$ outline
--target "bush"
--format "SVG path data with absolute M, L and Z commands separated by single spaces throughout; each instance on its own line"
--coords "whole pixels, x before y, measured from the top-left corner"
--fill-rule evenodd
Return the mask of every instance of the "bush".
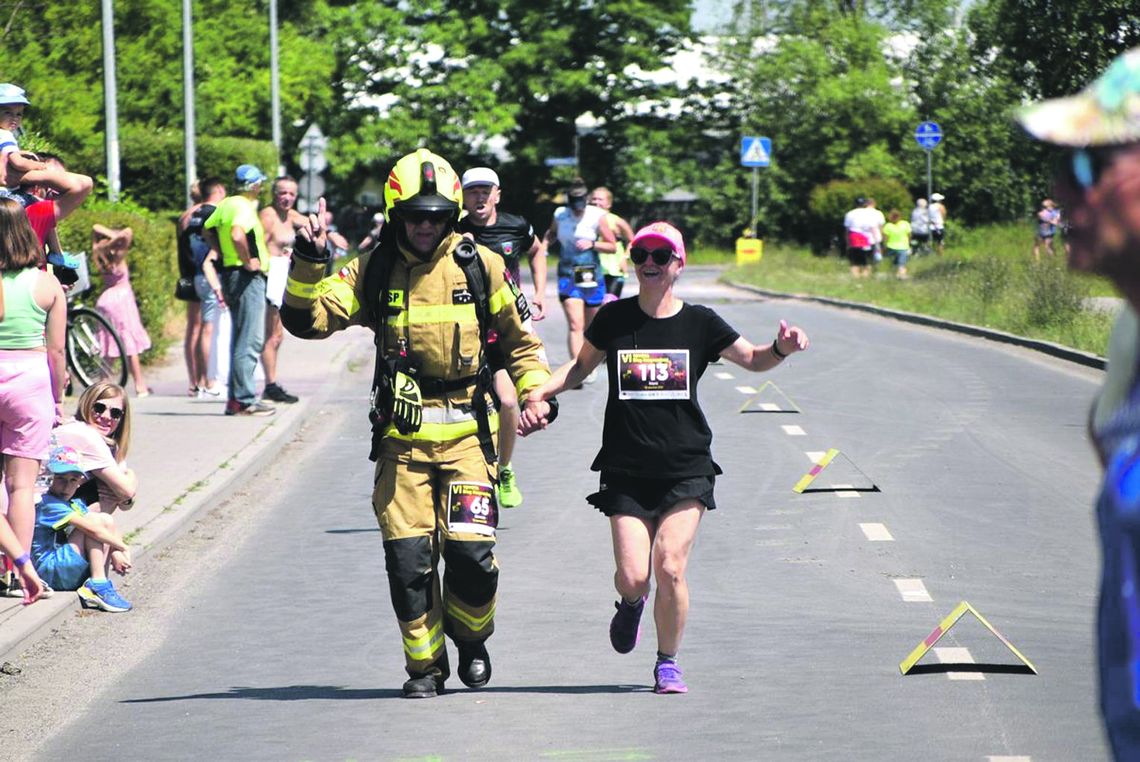
M 67 251 L 91 251 L 93 224 L 99 223 L 112 228 L 131 227 L 134 234 L 132 246 L 126 258 L 142 321 L 152 341 L 152 347 L 143 357 L 144 362 L 162 356 L 172 340 L 163 333 L 176 308 L 173 291 L 178 275 L 175 240 L 175 219 L 171 216 L 158 215 L 130 203 L 113 204 L 105 200 L 93 199 L 60 223 L 59 230 L 61 244 Z M 92 270 L 92 289 L 82 300 L 93 303 L 102 289 L 101 276 Z
M 1029 265 L 1026 276 L 1029 286 L 1026 307 L 1026 319 L 1032 327 L 1060 326 L 1072 321 L 1080 314 L 1083 300 L 1088 290 L 1058 262 L 1046 261 Z
M 809 199 L 809 208 L 812 218 L 812 238 L 810 242 L 813 252 L 819 254 L 827 252 L 832 245 L 832 237 L 842 232 L 842 224 L 845 214 L 853 208 L 855 200 L 860 197 L 875 199 L 877 208 L 885 214 L 892 208 L 898 208 L 908 220 L 914 201 L 906 189 L 898 180 L 879 178 L 868 178 L 859 180 L 837 180 L 812 188 Z M 843 242 L 839 246 L 842 254 Z

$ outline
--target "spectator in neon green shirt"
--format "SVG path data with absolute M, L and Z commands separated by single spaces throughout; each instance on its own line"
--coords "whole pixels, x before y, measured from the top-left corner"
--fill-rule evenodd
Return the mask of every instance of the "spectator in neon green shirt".
M 911 224 L 902 218 L 899 209 L 891 209 L 888 215 L 888 221 L 882 228 L 884 244 L 889 254 L 893 257 L 897 270 L 897 276 L 901 279 L 908 278 L 906 266 L 910 251 Z

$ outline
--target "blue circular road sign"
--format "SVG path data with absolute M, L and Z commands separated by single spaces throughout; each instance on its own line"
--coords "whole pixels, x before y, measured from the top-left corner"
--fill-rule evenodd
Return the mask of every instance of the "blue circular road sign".
M 919 124 L 916 129 L 914 135 L 916 141 L 920 147 L 926 150 L 931 150 L 941 142 L 943 136 L 941 128 L 937 123 L 930 121 L 926 121 Z

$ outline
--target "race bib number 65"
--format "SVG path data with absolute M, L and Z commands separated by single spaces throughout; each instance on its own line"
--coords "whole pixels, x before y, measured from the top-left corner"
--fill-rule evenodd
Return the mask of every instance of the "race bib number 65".
M 490 484 L 471 482 L 451 482 L 449 486 L 448 525 L 450 531 L 472 533 L 495 536 L 498 518 L 498 508 L 493 489 Z
M 689 351 L 679 350 L 619 350 L 617 360 L 619 400 L 690 399 L 689 368 Z

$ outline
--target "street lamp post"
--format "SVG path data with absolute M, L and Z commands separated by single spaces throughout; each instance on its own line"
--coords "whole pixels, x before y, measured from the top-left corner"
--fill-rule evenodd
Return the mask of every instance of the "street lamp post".
M 197 179 L 196 170 L 195 114 L 193 60 L 193 46 L 191 0 L 183 0 L 183 63 L 184 85 L 184 148 L 186 195 L 187 207 L 192 203 L 190 188 Z
M 121 188 L 120 171 L 119 142 L 117 124 L 117 91 L 115 65 L 114 25 L 113 16 L 113 0 L 102 0 L 102 25 L 104 80 L 106 153 L 108 188 L 108 199 L 116 203 Z

